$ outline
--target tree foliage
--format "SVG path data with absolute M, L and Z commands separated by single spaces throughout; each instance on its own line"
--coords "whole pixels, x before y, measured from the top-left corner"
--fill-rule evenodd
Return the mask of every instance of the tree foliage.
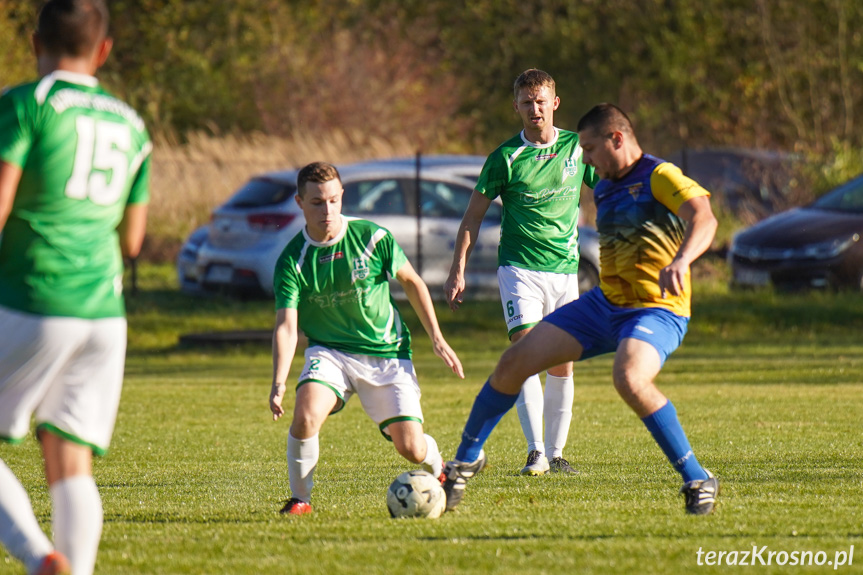
M 36 72 L 35 65 L 32 58 L 32 50 L 30 40 L 30 35 L 33 29 L 33 23 L 36 13 L 32 2 L 25 0 L 0 0 L 0 89 L 20 83 L 32 77 Z
M 511 84 L 519 72 L 531 66 L 545 69 L 555 77 L 562 102 L 556 121 L 563 127 L 573 127 L 582 113 L 599 101 L 615 101 L 630 112 L 645 143 L 661 151 L 682 146 L 723 145 L 765 147 L 829 154 L 861 148 L 863 137 L 858 127 L 863 99 L 863 4 L 856 0 L 486 0 L 458 3 L 435 0 L 242 0 L 207 3 L 201 0 L 111 0 L 115 52 L 103 74 L 108 84 L 143 112 L 156 133 L 180 135 L 196 130 L 311 136 L 336 127 L 362 144 L 364 134 L 382 137 L 395 133 L 415 139 L 420 147 L 485 151 L 519 127 L 511 106 Z M 21 0 L 0 0 L 0 50 L 4 84 L 22 81 L 32 68 L 28 46 L 34 3 Z

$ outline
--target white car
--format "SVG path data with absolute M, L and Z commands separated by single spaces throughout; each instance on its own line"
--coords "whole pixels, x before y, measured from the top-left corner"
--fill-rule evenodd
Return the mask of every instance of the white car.
M 446 280 L 451 265 L 456 234 L 484 160 L 478 156 L 423 156 L 419 168 L 414 158 L 399 158 L 339 166 L 345 191 L 342 210 L 344 214 L 368 219 L 390 230 L 410 260 L 437 297 L 442 296 L 440 288 Z M 213 212 L 211 223 L 193 232 L 178 256 L 178 272 L 181 288 L 189 292 L 224 291 L 271 296 L 275 263 L 287 243 L 301 230 L 304 223 L 302 213 L 293 199 L 296 189 L 296 170 L 263 174 L 252 178 L 225 203 Z M 497 258 L 502 208 L 500 202 L 494 202 L 487 213 L 468 264 L 466 279 L 468 292 L 497 292 Z M 598 282 L 598 244 L 595 229 L 580 227 L 581 251 L 580 281 L 585 291 Z

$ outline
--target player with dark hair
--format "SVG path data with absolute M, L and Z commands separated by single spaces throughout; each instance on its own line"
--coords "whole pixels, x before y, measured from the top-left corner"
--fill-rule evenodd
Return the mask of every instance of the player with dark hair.
M 126 323 L 122 292 L 123 256 L 136 257 L 143 241 L 147 209 L 151 143 L 143 122 L 134 110 L 102 89 L 93 75 L 108 57 L 113 43 L 107 34 L 108 13 L 103 0 L 51 0 L 42 7 L 33 39 L 40 81 L 14 87 L 0 97 L 0 372 L 0 437 L 13 443 L 25 439 L 34 415 L 53 506 L 53 545 L 39 527 L 25 490 L 7 466 L 0 461 L 0 542 L 33 573 L 92 573 L 104 522 L 100 496 L 92 476 L 92 456 L 105 454 L 113 431 L 122 384 L 126 342 Z
M 485 463 L 481 448 L 500 418 L 513 406 L 524 379 L 537 371 L 567 361 L 575 361 L 614 352 L 613 383 L 620 396 L 641 419 L 682 479 L 687 512 L 694 514 L 712 513 L 720 483 L 698 463 L 671 403 L 653 383 L 667 357 L 681 344 L 689 322 L 691 293 L 690 264 L 710 247 L 717 225 L 709 203 L 709 193 L 673 165 L 642 152 L 629 119 L 618 107 L 603 103 L 590 110 L 577 124 L 585 163 L 595 168 L 601 179 L 595 190 L 602 270 L 600 286 L 547 316 L 532 332 L 507 350 L 476 399 L 454 461 L 447 462 L 445 486 L 448 510 L 456 506 L 463 497 L 466 482 Z
M 499 146 L 487 159 L 462 220 L 456 240 L 452 267 L 444 288 L 446 297 L 453 311 L 459 307 L 466 287 L 465 268 L 483 219 L 492 201 L 500 196 L 504 208 L 498 257 L 498 279 L 508 336 L 512 342 L 517 342 L 534 328 L 546 314 L 579 297 L 578 276 L 579 257 L 578 240 L 579 203 L 582 186 L 592 187 L 597 180 L 591 168 L 583 163 L 578 134 L 554 127 L 553 116 L 560 103 L 553 78 L 542 70 L 528 69 L 515 79 L 513 106 L 523 123 L 523 130 Z M 529 374 L 519 394 L 517 412 L 527 443 L 527 463 L 520 472 L 525 475 L 542 475 L 549 472 L 577 473 L 563 455 L 571 420 L 574 391 L 571 362 L 548 367 L 544 394 L 538 373 Z
M 341 410 L 355 393 L 367 414 L 375 421 L 384 437 L 392 441 L 398 453 L 413 463 L 418 463 L 440 480 L 443 462 L 436 441 L 423 431 L 420 390 L 411 358 L 411 337 L 390 294 L 388 277 L 395 277 L 404 289 L 410 303 L 432 341 L 434 352 L 461 378 L 465 377 L 460 361 L 441 334 L 428 289 L 388 230 L 369 221 L 341 216 L 343 187 L 336 167 L 320 162 L 307 165 L 298 173 L 296 201 L 304 215 L 306 227 L 288 243 L 276 264 L 274 283 L 277 315 L 273 338 L 273 377 L 269 403 L 275 421 L 284 415 L 283 404 L 286 382 L 297 346 L 298 329 L 302 329 L 309 341 L 299 381 L 287 446 L 287 455 L 291 496 L 282 509 L 283 514 L 300 515 L 311 513 L 312 476 L 319 458 L 319 432 L 328 415 Z

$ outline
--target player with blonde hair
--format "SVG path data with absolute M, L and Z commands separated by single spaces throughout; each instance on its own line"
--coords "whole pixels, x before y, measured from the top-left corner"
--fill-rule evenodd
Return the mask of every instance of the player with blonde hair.
M 578 272 L 579 261 L 578 240 L 579 203 L 582 187 L 592 188 L 597 180 L 591 167 L 584 165 L 578 134 L 554 126 L 554 113 L 560 104 L 553 78 L 543 70 L 529 69 L 520 74 L 514 83 L 513 107 L 522 121 L 522 131 L 502 144 L 488 156 L 458 231 L 451 270 L 444 288 L 446 298 L 454 311 L 461 304 L 466 287 L 465 269 L 484 217 L 492 201 L 499 197 L 504 207 L 498 261 L 498 279 L 508 337 L 514 343 L 524 337 L 550 312 L 579 297 Z M 534 476 L 552 472 L 577 473 L 563 455 L 571 421 L 574 387 L 571 362 L 548 367 L 544 394 L 539 374 L 529 374 L 519 392 L 517 411 L 527 443 L 527 461 L 520 473 Z

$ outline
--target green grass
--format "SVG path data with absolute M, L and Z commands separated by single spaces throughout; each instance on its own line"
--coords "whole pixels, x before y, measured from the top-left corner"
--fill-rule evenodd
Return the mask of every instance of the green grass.
M 576 398 L 567 456 L 582 472 L 574 477 L 523 478 L 516 474 L 525 457 L 524 441 L 514 412 L 506 416 L 487 444 L 491 467 L 469 484 L 464 504 L 438 520 L 390 520 L 385 507 L 385 488 L 398 473 L 409 469 L 355 402 L 327 422 L 321 434 L 321 458 L 315 477 L 313 516 L 282 518 L 277 512 L 288 491 L 284 449 L 289 421 L 272 422 L 267 405 L 271 368 L 267 345 L 187 349 L 176 345 L 180 333 L 213 329 L 269 329 L 272 324 L 272 302 L 189 298 L 174 291 L 169 267 L 141 269 L 141 292 L 129 300 L 130 346 L 121 408 L 110 454 L 96 462 L 95 474 L 105 505 L 105 525 L 96 572 L 113 574 L 394 573 L 636 573 L 737 572 L 726 567 L 697 566 L 696 551 L 743 551 L 766 545 L 770 551 L 823 550 L 832 561 L 834 552 L 856 547 L 855 566 L 863 563 L 863 423 L 863 361 L 859 352 L 863 305 L 859 294 L 782 295 L 764 291 L 730 295 L 722 285 L 699 285 L 688 339 L 668 362 L 657 384 L 673 399 L 699 459 L 722 479 L 721 506 L 713 517 L 686 517 L 677 491 L 680 482 L 640 422 L 615 395 L 610 383 L 611 358 L 605 356 L 576 365 Z M 470 302 L 457 314 L 438 309 L 445 333 L 465 364 L 467 380 L 456 381 L 436 357 L 412 314 L 405 314 L 412 327 L 428 432 L 435 436 L 446 456 L 451 456 L 474 397 L 506 344 L 497 302 Z M 46 531 L 50 529 L 50 502 L 43 484 L 36 442 L 30 439 L 19 447 L 0 446 L 0 455 L 23 480 Z M 817 573 L 832 567 L 774 567 L 755 567 L 758 573 Z M 24 573 L 18 564 L 0 559 L 0 573 Z

